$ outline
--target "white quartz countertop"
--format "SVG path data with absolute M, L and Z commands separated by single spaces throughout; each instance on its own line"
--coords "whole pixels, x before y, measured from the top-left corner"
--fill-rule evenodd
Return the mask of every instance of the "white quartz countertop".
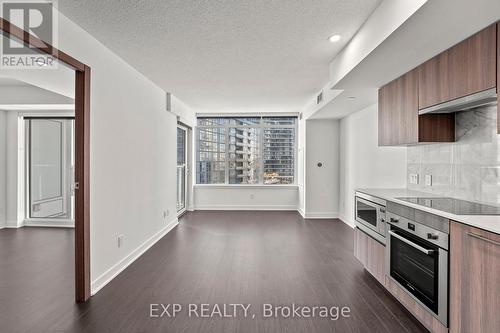
M 406 206 L 447 218 L 451 220 L 475 227 L 495 233 L 500 234 L 500 215 L 457 215 L 427 207 L 411 203 L 396 198 L 407 197 L 423 197 L 427 198 L 438 197 L 442 197 L 444 196 L 428 193 L 405 189 L 357 189 L 356 192 L 360 192 L 389 201 Z M 483 204 L 492 205 L 487 203 Z

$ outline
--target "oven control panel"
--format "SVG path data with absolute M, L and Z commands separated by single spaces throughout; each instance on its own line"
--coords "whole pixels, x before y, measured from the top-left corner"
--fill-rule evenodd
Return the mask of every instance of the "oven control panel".
M 449 235 L 446 233 L 435 229 L 423 224 L 398 215 L 388 211 L 386 214 L 386 219 L 389 224 L 407 232 L 411 233 L 419 237 L 444 249 L 448 250 L 448 243 Z

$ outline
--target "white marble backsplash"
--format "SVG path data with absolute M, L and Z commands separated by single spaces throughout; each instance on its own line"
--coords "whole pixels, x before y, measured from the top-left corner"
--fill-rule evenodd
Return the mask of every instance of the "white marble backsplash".
M 468 200 L 500 204 L 500 137 L 497 133 L 497 106 L 482 107 L 467 111 L 456 113 L 456 142 L 452 143 L 434 144 L 421 145 L 408 147 L 407 162 L 407 178 L 408 188 L 447 196 L 451 196 Z M 409 174 L 419 174 L 419 184 L 409 184 Z M 432 186 L 425 186 L 425 175 L 432 175 Z

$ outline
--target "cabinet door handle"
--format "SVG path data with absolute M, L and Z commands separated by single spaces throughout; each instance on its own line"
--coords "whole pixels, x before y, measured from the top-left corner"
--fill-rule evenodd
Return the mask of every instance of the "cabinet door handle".
M 471 237 L 481 240 L 494 245 L 499 246 L 500 246 L 500 242 L 495 241 L 484 237 L 476 234 L 475 233 L 467 232 L 466 234 Z

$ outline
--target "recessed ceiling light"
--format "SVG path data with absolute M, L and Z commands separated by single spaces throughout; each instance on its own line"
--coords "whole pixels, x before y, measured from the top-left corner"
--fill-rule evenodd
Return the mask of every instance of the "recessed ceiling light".
M 337 34 L 331 36 L 327 39 L 331 42 L 334 43 L 334 42 L 338 42 L 341 38 L 341 36 Z

